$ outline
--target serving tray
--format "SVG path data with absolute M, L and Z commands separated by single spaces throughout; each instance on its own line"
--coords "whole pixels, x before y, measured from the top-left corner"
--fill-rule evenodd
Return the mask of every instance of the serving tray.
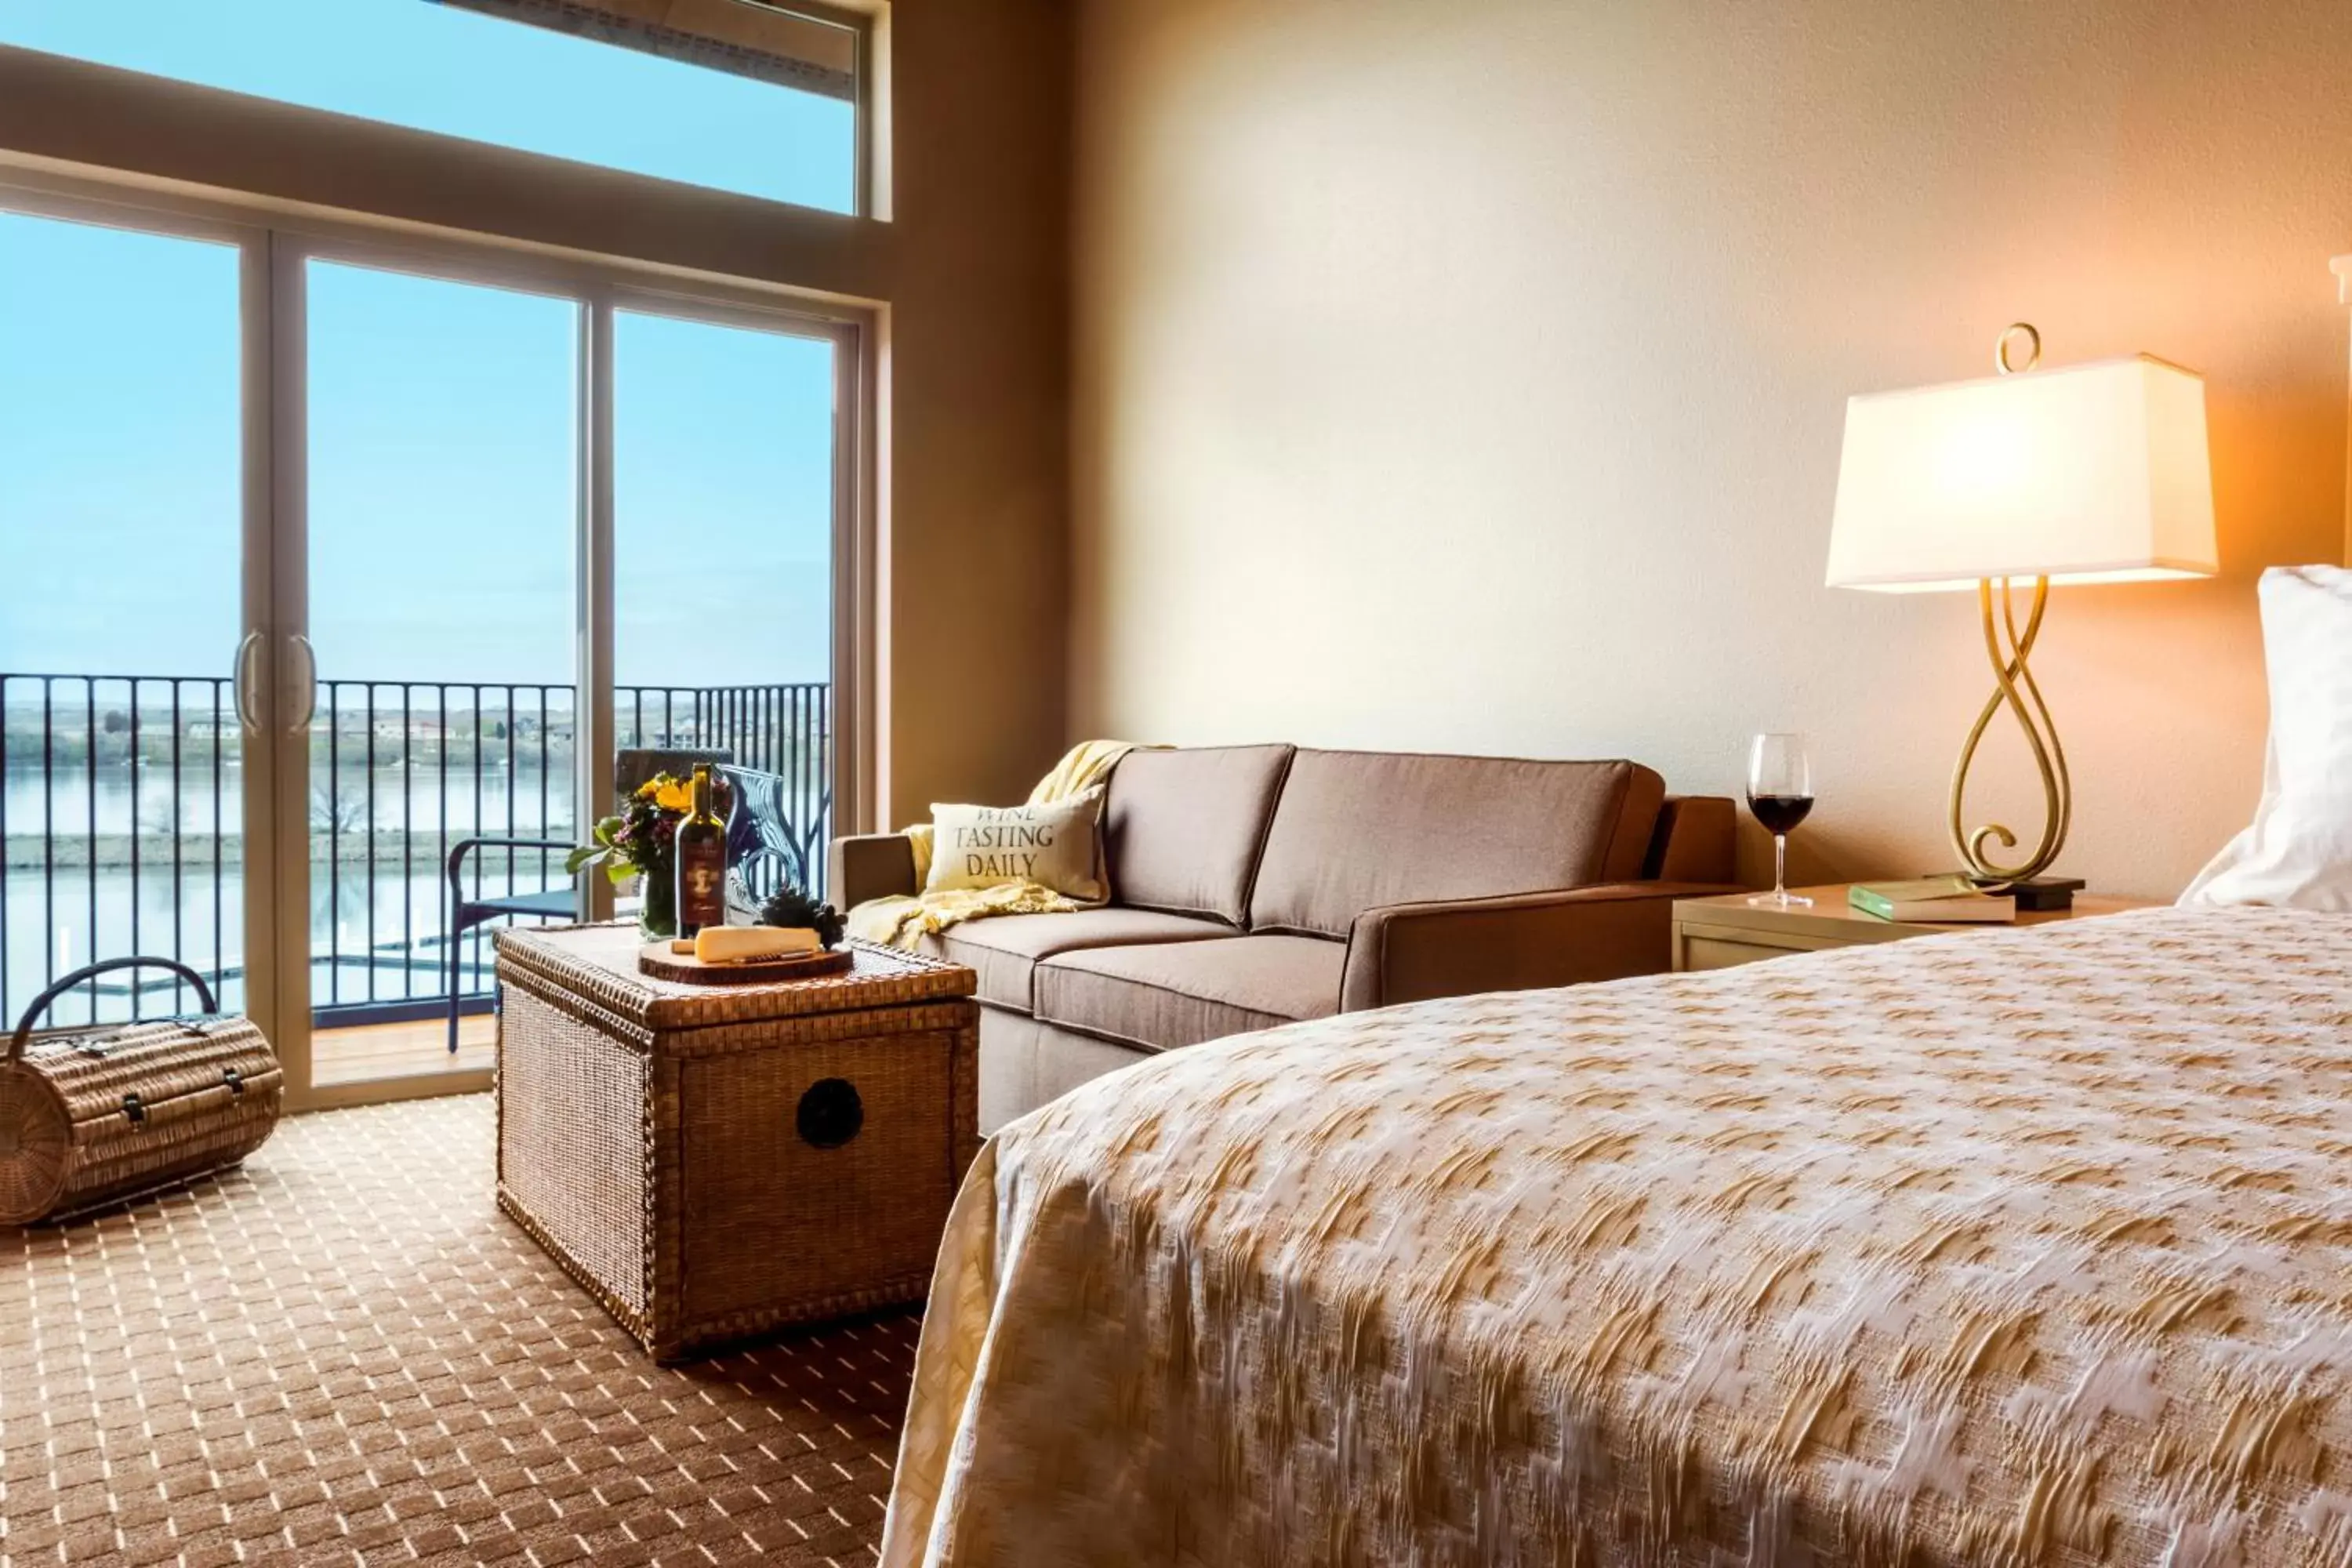
M 700 961 L 690 953 L 672 952 L 669 940 L 643 944 L 638 952 L 637 966 L 640 972 L 656 979 L 692 984 L 726 985 L 770 984 L 835 974 L 850 970 L 856 960 L 848 949 L 792 955 L 774 959 L 713 963 Z

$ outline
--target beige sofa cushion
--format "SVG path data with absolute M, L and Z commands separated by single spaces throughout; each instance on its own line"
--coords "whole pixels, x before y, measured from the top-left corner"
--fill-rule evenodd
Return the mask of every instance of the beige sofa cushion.
M 1001 1127 L 1087 1081 L 1150 1059 L 1150 1054 L 1040 1022 L 1022 1013 L 984 1007 L 980 1019 L 978 1065 L 978 1124 L 982 1135 L 993 1135 Z
M 973 969 L 978 978 L 977 997 L 986 1004 L 1026 1013 L 1032 1008 L 1032 968 L 1044 958 L 1088 948 L 1235 938 L 1232 929 L 1218 922 L 1137 910 L 1108 908 L 1069 912 L 999 916 L 971 921 L 922 938 L 923 952 Z
M 1359 913 L 1383 905 L 1559 889 L 1638 877 L 1664 792 L 1659 774 L 1631 762 L 1549 762 L 1423 754 L 1301 751 L 1291 761 L 1255 884 L 1248 921 L 1253 931 L 1287 931 L 1345 938 Z
M 1139 750 L 1122 758 L 1110 780 L 1103 826 L 1114 902 L 1133 907 L 1213 918 L 1239 928 L 1244 922 L 1253 877 L 1292 747 L 1279 744 L 1181 750 Z
M 1038 1020 L 1150 1051 L 1173 1048 L 1337 1012 L 1346 948 L 1344 943 L 1308 937 L 1249 935 L 1222 941 L 1100 949 L 1062 954 L 1037 965 L 1032 984 Z

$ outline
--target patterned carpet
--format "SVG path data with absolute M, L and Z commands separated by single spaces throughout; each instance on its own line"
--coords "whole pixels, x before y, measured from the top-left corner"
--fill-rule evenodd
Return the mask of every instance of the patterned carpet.
M 868 1563 L 874 1559 L 918 1324 L 908 1312 L 796 1336 L 676 1370 L 659 1369 L 493 1205 L 490 1101 L 478 1096 L 296 1117 L 240 1172 L 134 1210 L 0 1240 L 0 1565 L 115 1561 L 133 1563 Z

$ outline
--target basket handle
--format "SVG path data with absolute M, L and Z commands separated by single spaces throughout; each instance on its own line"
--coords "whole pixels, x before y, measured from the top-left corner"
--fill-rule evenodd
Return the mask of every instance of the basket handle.
M 32 1001 L 16 1026 L 5 1060 L 12 1067 L 22 1058 L 37 1022 L 55 1000 L 73 988 L 101 974 L 132 967 L 162 967 L 174 972 L 193 985 L 204 1014 L 217 1013 L 215 996 L 205 980 L 196 971 L 173 959 L 133 956 L 110 959 L 84 966 L 58 980 Z

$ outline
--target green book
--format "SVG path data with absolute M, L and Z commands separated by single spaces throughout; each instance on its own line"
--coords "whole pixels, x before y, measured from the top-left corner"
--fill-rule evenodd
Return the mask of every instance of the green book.
M 2013 896 L 1986 893 L 1959 874 L 1946 875 L 1903 881 L 1853 884 L 1849 890 L 1849 904 L 1856 910 L 1885 920 L 1927 923 L 1950 922 L 2006 922 L 2015 920 L 2016 907 Z

